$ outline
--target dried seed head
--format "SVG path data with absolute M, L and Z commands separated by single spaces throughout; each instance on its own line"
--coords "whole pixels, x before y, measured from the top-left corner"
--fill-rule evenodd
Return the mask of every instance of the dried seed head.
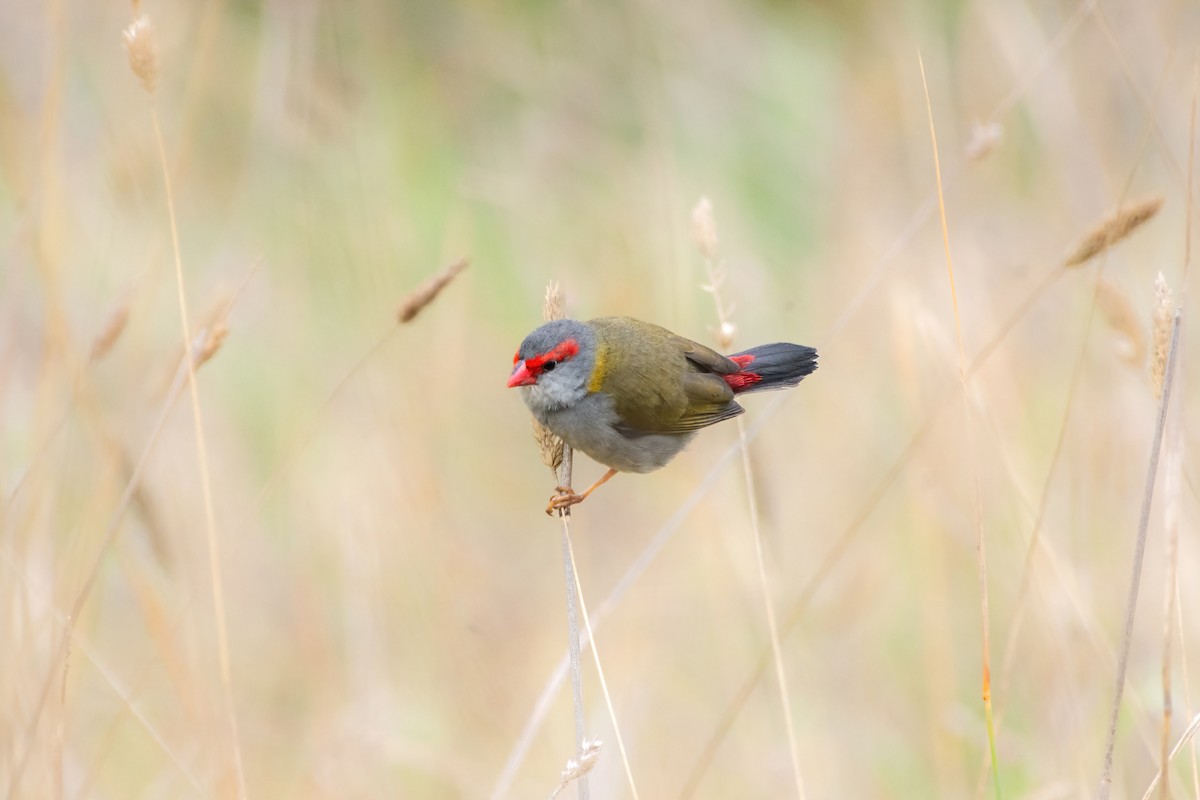
M 712 203 L 707 196 L 701 196 L 692 212 L 692 220 L 693 236 L 701 253 L 711 261 L 716 261 L 719 247 L 719 242 Z
M 718 344 L 723 350 L 727 351 L 731 348 L 733 340 L 737 332 L 737 328 L 735 324 L 729 321 L 725 321 L 720 324 L 715 337 Z
M 557 282 L 552 281 L 547 284 L 545 294 L 543 308 L 543 317 L 545 321 L 552 321 L 566 318 L 565 305 L 563 299 L 561 290 Z
M 1164 382 L 1171 338 L 1172 320 L 1174 313 L 1172 295 L 1164 276 L 1160 271 L 1155 282 L 1156 303 L 1152 318 L 1152 349 L 1150 365 L 1152 383 L 1156 397 L 1161 398 Z
M 1126 294 L 1114 283 L 1106 278 L 1102 278 L 1098 286 L 1097 302 L 1102 315 L 1111 328 L 1123 337 L 1121 356 L 1128 364 L 1141 364 L 1144 357 L 1145 345 L 1141 324 Z
M 1063 267 L 1079 266 L 1127 237 L 1135 230 L 1158 213 L 1164 202 L 1163 197 L 1158 196 L 1139 201 L 1119 209 L 1100 223 L 1086 235 L 1064 260 Z
M 130 312 L 130 304 L 126 299 L 111 312 L 99 334 L 93 341 L 89 358 L 93 361 L 97 361 L 105 357 L 109 352 L 126 327 Z
M 155 92 L 159 71 L 158 45 L 154 29 L 148 16 L 141 15 L 123 31 L 123 39 L 131 69 L 140 81 L 145 91 L 151 94 Z
M 561 781 L 552 794 L 551 799 L 557 798 L 560 794 L 569 784 L 590 772 L 596 765 L 603 743 L 598 739 L 583 741 L 578 757 L 569 759 L 561 773 Z
M 533 432 L 543 461 L 557 476 L 564 457 L 564 441 L 558 436 L 543 425 L 534 417 L 532 421 Z M 547 284 L 544 298 L 543 315 L 546 322 L 566 318 L 565 305 L 559 283 L 552 281 Z
M 534 437 L 543 461 L 556 475 L 563 461 L 564 445 L 563 440 L 544 426 L 535 418 L 531 418 Z
M 222 321 L 217 321 L 210 326 L 200 331 L 194 339 L 193 348 L 193 369 L 197 369 L 213 357 L 221 347 L 229 331 L 227 325 Z
M 424 281 L 403 298 L 399 305 L 397 315 L 399 323 L 403 324 L 411 321 L 428 305 L 435 299 L 445 286 L 469 265 L 469 259 L 464 257 L 450 264 Z
M 971 130 L 971 138 L 967 145 L 965 152 L 966 158 L 970 161 L 978 161 L 990 154 L 999 144 L 1003 138 L 1004 130 L 1003 126 L 995 121 L 988 123 L 975 123 Z

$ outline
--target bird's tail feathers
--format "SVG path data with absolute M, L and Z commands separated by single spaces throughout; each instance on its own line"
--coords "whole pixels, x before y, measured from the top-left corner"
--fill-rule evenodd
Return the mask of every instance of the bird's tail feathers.
M 793 387 L 817 368 L 817 351 L 811 347 L 787 343 L 774 343 L 755 347 L 728 357 L 742 367 L 739 372 L 722 376 L 736 394 Z

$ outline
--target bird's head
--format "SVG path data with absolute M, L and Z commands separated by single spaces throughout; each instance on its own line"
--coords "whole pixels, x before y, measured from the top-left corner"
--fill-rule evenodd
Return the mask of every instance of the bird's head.
M 587 394 L 589 380 L 595 364 L 596 344 L 595 334 L 587 324 L 573 320 L 557 320 L 545 324 L 527 335 L 514 356 L 514 366 L 507 383 L 508 387 L 522 387 L 526 401 L 533 408 L 547 410 L 565 407 L 577 401 Z

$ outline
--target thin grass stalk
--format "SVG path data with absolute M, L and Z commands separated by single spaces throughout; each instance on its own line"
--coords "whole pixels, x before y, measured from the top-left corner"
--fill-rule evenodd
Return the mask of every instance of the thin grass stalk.
M 955 323 L 955 329 L 959 360 L 959 372 L 968 442 L 968 466 L 971 472 L 974 525 L 976 530 L 982 634 L 981 672 L 982 694 L 996 799 L 1000 800 L 1002 796 L 996 745 L 991 686 L 989 601 L 985 539 L 982 521 L 982 502 L 974 440 L 975 436 L 968 382 L 968 364 L 966 356 L 950 246 L 936 131 L 928 85 L 922 56 L 918 52 L 918 58 L 926 103 L 937 187 L 939 217 Z
M 185 366 L 181 363 L 147 442 L 127 481 L 106 529 L 94 562 L 64 621 L 63 634 L 51 659 L 51 665 L 34 706 L 30 723 L 23 736 L 28 746 L 9 778 L 6 797 L 15 797 L 33 749 L 37 727 L 58 671 L 55 666 L 66 659 L 74 633 L 74 626 L 97 580 L 104 556 L 119 530 L 120 523 L 135 495 L 151 453 L 159 438 L 174 402 L 182 390 Z
M 586 724 L 583 695 L 578 612 L 577 601 L 578 592 L 570 545 L 570 508 L 560 509 L 562 554 L 565 582 L 568 631 L 568 646 L 577 752 L 577 757 L 582 759 L 586 749 Z M 569 488 L 572 484 L 572 448 L 564 443 L 562 461 L 557 473 L 558 485 Z M 586 774 L 577 777 L 578 796 L 580 800 L 588 800 L 590 795 Z
M 1117 728 L 1127 669 L 1150 515 L 1167 412 L 1173 384 L 1182 315 L 1175 313 L 1163 383 L 1163 389 L 1156 420 L 1132 563 L 1121 649 L 1119 653 L 1113 700 L 1106 742 L 1103 768 L 1098 793 L 1099 800 L 1107 800 L 1111 791 L 1113 760 Z
M 1200 714 L 1196 714 L 1181 735 L 1168 756 L 1168 764 L 1177 756 L 1181 749 L 1189 744 L 1195 745 L 1196 734 L 1200 729 Z M 1165 771 L 1160 769 L 1159 773 L 1153 778 L 1142 796 L 1142 800 L 1149 800 L 1165 774 Z
M 582 677 L 580 658 L 579 628 L 577 600 L 577 587 L 570 552 L 570 513 L 561 513 L 560 517 L 562 526 L 562 547 L 567 599 L 567 610 L 570 668 L 577 751 L 579 758 L 584 755 L 586 744 L 586 724 L 583 700 Z M 586 775 L 582 775 L 577 779 L 578 797 L 582 800 L 588 800 L 590 795 Z
M 756 487 L 744 421 L 739 416 L 736 420 L 747 501 L 755 552 L 759 587 L 767 621 L 772 659 L 779 688 L 790 759 L 797 797 L 802 800 L 805 796 L 804 784 L 800 767 L 790 695 L 784 665 L 774 604 L 766 571 Z M 712 295 L 719 326 L 717 337 L 718 343 L 726 352 L 731 348 L 736 328 L 721 294 L 721 288 L 725 278 L 724 267 L 719 258 L 719 240 L 711 203 L 707 197 L 702 197 L 693 211 L 694 235 L 705 262 L 708 284 L 704 288 Z
M 1162 662 L 1161 668 L 1163 701 L 1160 743 L 1160 796 L 1162 800 L 1170 799 L 1170 774 L 1169 770 L 1171 725 L 1173 713 L 1171 679 L 1172 642 L 1176 609 L 1175 604 L 1178 591 L 1178 565 L 1180 482 L 1182 467 L 1182 421 L 1176 411 L 1172 434 L 1167 448 L 1164 479 L 1164 525 L 1167 535 L 1167 542 L 1165 558 L 1167 578 L 1164 585 L 1164 608 Z
M 1197 104 L 1200 93 L 1200 61 L 1193 61 L 1193 89 L 1190 113 L 1187 170 L 1185 216 L 1185 238 L 1183 264 L 1181 280 L 1181 306 L 1185 306 L 1188 294 L 1192 237 L 1192 219 L 1194 211 L 1194 192 Z M 1191 741 L 1190 758 L 1193 797 L 1200 797 L 1200 760 L 1194 738 Z M 1188 672 L 1186 648 L 1181 647 L 1180 654 L 1185 696 L 1189 708 L 1193 708 L 1190 681 Z M 1177 613 L 1181 642 L 1184 634 L 1182 605 L 1178 601 L 1179 586 L 1175 584 Z
M 690 514 L 711 491 L 724 471 L 738 453 L 738 444 L 732 444 L 719 458 L 689 496 L 662 525 L 589 617 L 591 629 L 599 628 L 680 529 Z M 500 800 L 508 795 L 518 770 L 532 746 L 535 736 L 552 708 L 554 697 L 566 679 L 569 666 L 569 653 L 564 653 L 539 694 L 489 796 L 491 800 Z M 752 441 L 759 433 L 766 414 L 761 414 L 756 424 L 750 428 L 748 438 Z M 767 411 L 777 406 L 768 404 Z M 591 641 L 585 640 L 582 645 L 587 646 Z M 775 398 L 777 403 L 783 398 Z
M 1042 530 L 1049 501 L 1051 486 L 1061 460 L 1071 415 L 1086 360 L 1086 344 L 1091 332 L 1097 309 L 1100 284 L 1098 279 L 1085 319 L 1083 339 L 1084 344 L 1080 349 L 1072 368 L 1060 424 L 1031 528 L 1030 536 L 1022 562 L 1021 573 L 1008 635 L 1004 643 L 998 686 L 1000 695 L 1007 694 L 1016 664 L 1017 645 L 1022 633 L 1028 607 L 1028 598 L 1033 582 L 1034 557 L 1042 545 Z M 980 787 L 986 777 L 987 761 L 980 770 Z M 999 732 L 1003 716 L 1003 712 L 998 712 L 995 726 Z
M 213 598 L 219 669 L 224 708 L 230 739 L 233 774 L 237 798 L 243 798 L 247 796 L 237 720 L 234 707 L 226 615 L 208 455 L 202 415 L 195 375 L 196 365 L 191 352 L 192 341 L 176 213 L 168 160 L 153 92 L 154 82 L 141 72 L 134 57 L 135 47 L 130 47 L 131 63 L 150 96 L 150 115 L 163 181 L 171 238 L 182 339 L 184 348 L 188 390 L 192 402 L 194 430 L 205 518 L 205 529 L 208 548 L 210 580 Z M 136 22 L 133 31 L 144 17 Z
M 1182 473 L 1183 415 L 1177 410 L 1172 419 L 1172 433 L 1167 450 L 1164 492 L 1164 524 L 1167 534 L 1167 579 L 1164 589 L 1164 619 L 1162 669 L 1163 715 L 1160 742 L 1160 797 L 1164 800 L 1170 798 L 1169 743 L 1172 714 L 1171 665 L 1172 637 L 1179 591 L 1178 576 L 1178 557 L 1180 490 Z M 1191 227 L 1196 111 L 1200 65 L 1194 64 L 1187 169 L 1183 267 L 1181 283 L 1186 297 L 1191 244 Z M 1169 296 L 1164 287 L 1155 316 L 1155 336 L 1161 335 L 1162 317 L 1169 307 Z M 1193 787 L 1198 796 L 1195 749 L 1191 748 Z M 1186 688 L 1188 682 L 1186 670 L 1186 648 L 1180 647 Z M 1180 606 L 1178 612 L 1183 642 L 1182 610 Z M 1185 695 L 1190 705 L 1190 686 Z M 1176 409 L 1181 408 L 1182 398 L 1176 404 Z
M 578 570 L 576 565 L 569 537 L 567 541 L 568 554 L 572 570 L 576 576 L 576 587 L 578 594 L 578 602 L 597 672 L 602 691 L 609 713 L 623 766 L 632 796 L 635 800 L 639 800 L 639 796 L 633 776 L 628 756 L 617 720 L 614 708 L 598 652 L 582 589 L 578 582 Z

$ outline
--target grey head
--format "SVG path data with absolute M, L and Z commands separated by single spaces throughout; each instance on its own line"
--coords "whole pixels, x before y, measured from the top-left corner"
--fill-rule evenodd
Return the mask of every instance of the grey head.
M 547 413 L 564 409 L 582 400 L 588 393 L 588 384 L 595 366 L 597 347 L 596 336 L 591 327 L 579 321 L 564 319 L 546 323 L 529 334 L 521 344 L 514 358 L 514 367 L 508 383 L 509 387 L 520 386 L 524 400 L 533 413 L 541 418 Z

